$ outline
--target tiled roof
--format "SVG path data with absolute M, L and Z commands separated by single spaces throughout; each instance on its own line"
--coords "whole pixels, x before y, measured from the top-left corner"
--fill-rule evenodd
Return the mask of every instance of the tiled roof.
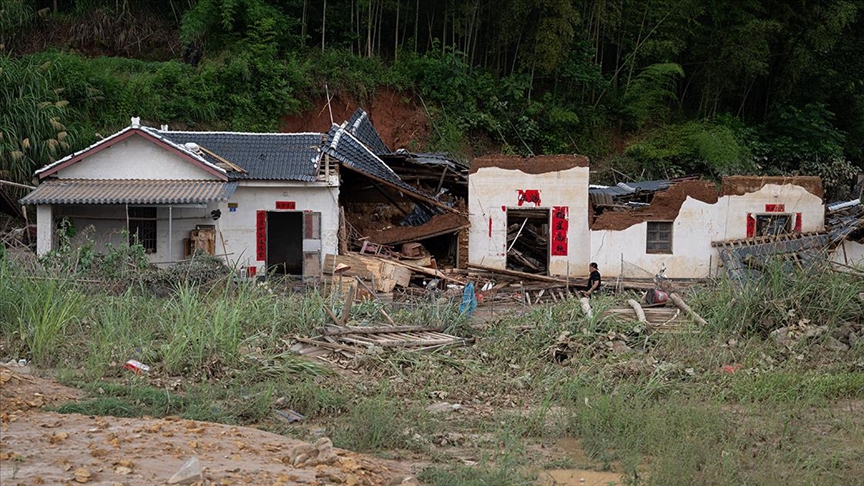
M 350 132 L 362 143 L 372 150 L 375 154 L 379 155 L 391 153 L 389 149 L 383 141 L 379 133 L 372 123 L 367 113 L 362 108 L 358 108 L 346 124 L 346 128 Z
M 52 179 L 44 182 L 21 200 L 21 204 L 187 204 L 217 202 L 224 202 L 232 195 L 237 186 L 237 182 L 228 182 L 201 180 L 117 180 L 107 179 L 97 180 L 85 179 Z
M 284 180 L 315 182 L 317 177 L 322 139 L 325 135 L 318 133 L 253 133 L 217 132 L 171 131 L 156 131 L 164 137 L 184 146 L 188 143 L 194 143 L 214 153 L 220 157 L 244 169 L 246 173 L 228 172 L 229 179 Z M 203 157 L 212 163 L 219 163 L 216 159 L 204 153 Z
M 425 199 L 434 199 L 432 196 L 414 188 L 402 181 L 396 173 L 365 145 L 344 128 L 334 124 L 328 135 L 324 150 L 328 154 L 336 158 L 345 166 L 378 180 L 384 181 L 405 191 Z

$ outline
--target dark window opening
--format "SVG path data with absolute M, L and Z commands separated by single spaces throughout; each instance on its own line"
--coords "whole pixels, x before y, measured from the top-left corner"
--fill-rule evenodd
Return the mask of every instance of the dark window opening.
M 760 215 L 756 215 L 756 236 L 770 236 L 784 234 L 792 233 L 791 214 L 762 214 Z
M 128 210 L 129 232 L 129 244 L 133 245 L 137 243 L 141 245 L 147 253 L 155 253 L 157 249 L 157 212 L 155 207 L 130 207 Z
M 646 253 L 672 253 L 672 234 L 673 222 L 647 222 Z

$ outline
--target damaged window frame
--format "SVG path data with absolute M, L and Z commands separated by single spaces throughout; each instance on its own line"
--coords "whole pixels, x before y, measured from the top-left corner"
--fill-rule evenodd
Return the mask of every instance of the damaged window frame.
M 774 236 L 784 234 L 791 234 L 793 231 L 793 214 L 787 213 L 772 212 L 770 213 L 757 213 L 753 215 L 755 219 L 755 236 Z M 776 222 L 782 218 L 786 221 L 780 226 Z
M 646 221 L 646 253 L 651 254 L 673 254 L 673 230 L 674 226 L 673 221 Z M 668 240 L 658 238 L 658 233 L 664 233 L 668 231 Z M 658 228 L 657 225 L 664 225 L 666 228 Z M 662 245 L 662 249 L 656 247 Z

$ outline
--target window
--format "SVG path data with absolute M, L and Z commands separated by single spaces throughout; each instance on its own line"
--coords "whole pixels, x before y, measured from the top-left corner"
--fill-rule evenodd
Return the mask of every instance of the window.
M 129 244 L 132 245 L 138 243 L 143 246 L 147 253 L 155 253 L 157 248 L 157 234 L 156 230 L 157 218 L 156 207 L 128 207 L 129 233 Z
M 762 214 L 756 215 L 756 223 L 755 236 L 769 236 L 790 233 L 792 229 L 791 224 L 791 214 L 777 213 L 775 214 Z
M 673 222 L 647 222 L 646 253 L 672 253 L 672 232 Z

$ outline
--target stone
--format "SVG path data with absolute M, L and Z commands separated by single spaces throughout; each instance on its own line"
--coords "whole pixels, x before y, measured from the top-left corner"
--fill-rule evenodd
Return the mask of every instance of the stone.
M 168 484 L 183 484 L 181 485 L 192 484 L 202 480 L 202 471 L 200 463 L 196 456 L 192 456 L 168 481 Z
M 611 350 L 613 354 L 618 355 L 633 351 L 627 344 L 620 340 L 616 340 L 611 343 Z
M 823 343 L 823 347 L 828 350 L 835 351 L 847 351 L 850 347 L 833 337 L 828 336 Z
M 778 345 L 784 346 L 789 343 L 789 327 L 782 327 L 777 329 L 776 329 L 770 333 L 771 337 L 773 338 Z
M 426 407 L 427 411 L 434 414 L 446 412 L 450 412 L 461 408 L 461 404 L 451 404 L 447 402 L 436 402 Z

